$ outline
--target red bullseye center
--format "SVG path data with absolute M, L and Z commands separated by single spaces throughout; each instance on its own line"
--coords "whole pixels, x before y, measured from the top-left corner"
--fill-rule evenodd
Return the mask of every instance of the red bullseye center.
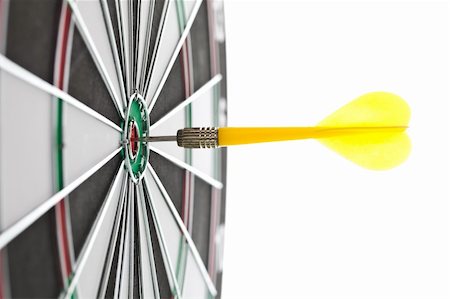
M 129 136 L 130 136 L 129 150 L 132 157 L 132 158 L 136 157 L 137 153 L 139 149 L 139 142 L 138 140 L 139 136 L 137 127 L 135 122 L 133 120 L 130 125 L 130 132 Z

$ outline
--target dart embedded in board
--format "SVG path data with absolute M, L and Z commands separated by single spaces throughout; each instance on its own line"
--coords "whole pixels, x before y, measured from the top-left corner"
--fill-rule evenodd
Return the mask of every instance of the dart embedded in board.
M 407 103 L 400 97 L 394 94 L 386 92 L 372 92 L 363 95 L 345 105 L 314 126 L 310 127 L 234 127 L 212 128 L 186 128 L 178 130 L 176 136 L 149 136 L 136 139 L 130 142 L 153 142 L 176 141 L 178 146 L 186 148 L 213 148 L 258 143 L 306 139 L 315 139 L 342 156 L 367 169 L 380 170 L 390 169 L 399 165 L 408 158 L 411 148 L 411 143 L 406 131 L 409 125 L 410 109 Z

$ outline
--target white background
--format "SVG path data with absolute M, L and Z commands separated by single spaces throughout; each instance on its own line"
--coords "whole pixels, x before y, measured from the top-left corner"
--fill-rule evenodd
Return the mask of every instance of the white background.
M 384 172 L 367 171 L 342 158 L 313 140 L 229 148 L 223 291 L 224 298 L 449 298 L 449 202 L 450 196 L 449 55 L 449 5 L 445 2 L 368 1 L 338 2 L 225 1 L 227 44 L 229 113 L 229 126 L 268 126 L 313 125 L 342 105 L 364 93 L 377 90 L 393 92 L 403 97 L 411 106 L 412 116 L 409 132 L 413 145 L 413 150 L 408 160 L 398 168 Z

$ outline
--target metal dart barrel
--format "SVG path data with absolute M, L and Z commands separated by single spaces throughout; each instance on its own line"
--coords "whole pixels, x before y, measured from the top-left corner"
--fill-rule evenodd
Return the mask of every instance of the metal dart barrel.
M 218 129 L 209 127 L 203 127 L 201 128 L 187 128 L 181 129 L 177 131 L 177 142 L 178 146 L 186 148 L 214 148 L 218 147 Z
M 185 148 L 214 148 L 218 147 L 218 129 L 209 127 L 204 127 L 200 128 L 186 128 L 178 130 L 176 136 L 163 136 L 145 137 L 139 138 L 139 141 L 146 142 L 157 142 L 172 141 L 176 141 L 178 146 Z

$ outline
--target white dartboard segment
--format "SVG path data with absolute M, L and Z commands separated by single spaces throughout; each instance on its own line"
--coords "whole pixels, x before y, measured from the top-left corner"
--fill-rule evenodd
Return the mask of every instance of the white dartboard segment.
M 54 138 L 53 114 L 54 97 L 46 92 L 39 89 L 0 69 L 0 198 L 0 225 L 3 230 L 16 222 L 53 195 L 54 191 L 53 180 L 53 161 L 55 145 Z
M 63 140 L 64 144 L 63 151 L 63 161 L 64 183 L 69 183 L 110 153 L 115 149 L 120 148 L 121 133 L 102 123 L 93 118 L 70 105 L 63 105 Z

